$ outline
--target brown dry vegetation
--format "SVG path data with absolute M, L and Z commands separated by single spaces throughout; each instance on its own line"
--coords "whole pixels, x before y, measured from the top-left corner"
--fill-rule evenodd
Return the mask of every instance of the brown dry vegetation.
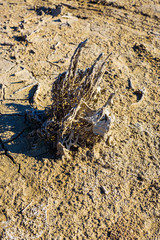
M 70 239 L 108 239 L 113 240 L 124 239 L 145 239 L 156 240 L 160 239 L 160 196 L 160 181 L 159 177 L 160 169 L 159 161 L 160 139 L 159 135 L 160 129 L 160 30 L 159 22 L 160 18 L 160 5 L 158 0 L 134 1 L 88 1 L 72 1 L 62 0 L 63 6 L 60 14 L 53 17 L 54 10 L 60 1 L 46 0 L 0 0 L 0 54 L 0 188 L 0 220 L 1 238 L 6 240 L 15 239 L 53 239 L 57 240 Z M 90 39 L 80 55 L 79 68 L 84 69 L 90 66 L 102 51 L 106 57 L 112 51 L 112 55 L 108 61 L 103 79 L 102 90 L 95 104 L 96 109 L 103 106 L 111 93 L 115 92 L 115 97 L 111 110 L 114 117 L 114 123 L 111 128 L 108 140 L 97 142 L 92 149 L 86 147 L 80 148 L 74 152 L 64 152 L 63 158 L 57 158 L 54 151 L 49 153 L 47 145 L 38 138 L 29 134 L 34 126 L 28 127 L 24 119 L 26 110 L 31 110 L 34 106 L 38 113 L 51 103 L 51 90 L 53 82 L 59 74 L 68 69 L 71 57 L 77 45 L 86 38 Z M 39 93 L 34 98 L 37 88 Z M 144 93 L 141 100 L 141 89 Z

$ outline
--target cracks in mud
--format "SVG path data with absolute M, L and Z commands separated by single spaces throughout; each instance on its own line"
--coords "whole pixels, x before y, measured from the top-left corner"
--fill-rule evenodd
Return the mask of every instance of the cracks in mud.
M 21 175 L 25 180 L 26 178 L 25 177 L 21 172 L 21 166 L 18 162 L 17 164 L 13 157 L 9 152 L 7 148 L 1 138 L 0 136 L 0 142 L 1 146 L 4 151 L 4 155 L 9 158 L 12 162 L 12 163 L 18 167 L 18 171 L 17 171 L 20 175 L 21 173 Z M 13 139 L 9 141 L 6 142 L 11 142 L 12 141 L 16 138 L 21 134 L 22 134 L 22 130 L 21 133 L 17 134 L 19 135 L 17 136 Z M 24 130 L 23 131 L 24 133 Z
M 109 8 L 115 9 L 124 10 L 128 12 L 133 12 L 135 14 L 142 15 L 140 16 L 151 18 L 149 19 L 159 20 L 159 18 L 155 15 L 152 16 L 147 13 L 143 12 L 142 10 L 136 9 L 136 4 L 133 4 L 132 7 L 133 9 L 126 7 L 128 6 L 121 5 L 113 1 L 107 2 L 104 0 L 99 1 L 95 0 L 93 1 L 89 1 L 89 4 L 98 5 L 102 5 L 106 7 L 111 7 Z
M 4 150 L 4 153 L 8 158 L 10 158 L 10 160 L 12 161 L 13 164 L 17 165 L 17 163 L 15 162 L 14 158 L 9 154 L 8 149 L 6 147 L 0 136 L 0 143 L 3 150 Z M 20 166 L 18 167 L 18 172 L 20 170 Z M 20 165 L 20 164 L 19 164 Z
M 105 6 L 109 6 L 119 9 L 126 9 L 124 6 L 120 5 L 116 4 L 118 3 L 112 2 L 113 1 L 106 3 L 108 2 L 101 0 L 103 1 L 99 1 L 93 0 L 95 1 L 89 1 L 89 3 L 94 4 L 100 4 Z
M 4 143 L 8 143 L 13 141 L 17 139 L 27 128 L 24 128 L 23 130 L 19 132 L 16 136 L 8 140 L 4 141 Z

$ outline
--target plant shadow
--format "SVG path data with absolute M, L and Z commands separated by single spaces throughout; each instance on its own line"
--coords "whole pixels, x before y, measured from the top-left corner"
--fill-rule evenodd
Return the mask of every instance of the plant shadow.
M 37 160 L 41 160 L 44 158 L 48 158 L 55 159 L 56 157 L 56 149 L 55 149 L 49 144 L 40 138 L 35 134 L 31 134 L 34 129 L 38 128 L 39 127 L 34 125 L 36 124 L 28 124 L 25 118 L 26 112 L 26 111 L 31 110 L 33 110 L 31 106 L 32 105 L 24 105 L 12 103 L 10 103 L 5 105 L 9 108 L 14 108 L 14 109 L 16 113 L 6 114 L 1 114 L 0 119 L 0 135 L 3 146 L 7 151 L 11 153 L 24 154 L 24 155 L 36 158 Z M 38 110 L 36 110 L 36 114 L 40 115 L 40 116 L 44 114 L 44 111 Z

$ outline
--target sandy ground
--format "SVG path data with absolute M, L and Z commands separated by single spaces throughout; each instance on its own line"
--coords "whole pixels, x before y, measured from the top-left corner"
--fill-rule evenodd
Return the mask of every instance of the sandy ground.
M 0 135 L 0 219 L 1 239 L 11 240 L 45 239 L 49 240 L 78 239 L 109 239 L 113 240 L 126 239 L 156 240 L 160 239 L 160 178 L 159 152 L 160 146 L 160 37 L 160 5 L 158 0 L 98 1 L 102 3 L 97 5 L 96 1 L 72 1 L 62 0 L 62 7 L 60 15 L 54 10 L 60 1 L 48 0 L 0 0 Z M 28 136 L 31 130 L 27 127 L 24 117 L 25 111 L 34 108 L 42 110 L 51 103 L 50 96 L 51 86 L 57 75 L 67 69 L 72 55 L 78 43 L 86 39 L 90 39 L 81 55 L 79 67 L 83 69 L 91 65 L 99 53 L 103 52 L 105 57 L 112 52 L 103 79 L 103 92 L 98 98 L 97 106 L 101 106 L 112 92 L 116 92 L 112 109 L 114 121 L 108 142 L 99 142 L 91 149 L 84 148 L 57 159 L 54 152 L 50 154 L 46 143 Z M 40 85 L 40 90 L 37 99 L 33 102 L 33 95 L 38 85 Z

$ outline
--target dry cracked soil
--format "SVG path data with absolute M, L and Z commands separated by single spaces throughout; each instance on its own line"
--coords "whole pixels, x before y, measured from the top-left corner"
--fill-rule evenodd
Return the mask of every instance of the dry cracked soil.
M 59 1 L 55 0 L 0 0 L 0 164 L 0 238 L 7 240 L 16 240 L 43 239 L 47 240 L 88 239 L 133 240 L 131 239 L 160 240 L 160 160 L 159 156 L 160 142 L 160 2 L 156 0 L 117 0 L 113 1 L 65 0 Z M 116 92 L 112 108 L 114 120 L 108 140 L 96 143 L 92 149 L 87 148 L 80 148 L 75 152 L 70 152 L 58 158 L 55 152 L 50 152 L 46 143 L 30 135 L 30 130 L 25 121 L 25 111 L 35 108 L 40 111 L 51 104 L 51 86 L 57 76 L 67 69 L 72 55 L 78 43 L 85 40 L 87 37 L 89 40 L 80 57 L 79 68 L 84 69 L 92 64 L 94 59 L 103 51 L 105 57 L 112 52 L 108 61 L 103 79 L 103 90 L 97 101 L 96 105 L 101 107 L 111 93 Z M 34 98 L 37 87 L 39 87 L 38 96 Z M 60 9 L 57 4 L 61 4 Z

